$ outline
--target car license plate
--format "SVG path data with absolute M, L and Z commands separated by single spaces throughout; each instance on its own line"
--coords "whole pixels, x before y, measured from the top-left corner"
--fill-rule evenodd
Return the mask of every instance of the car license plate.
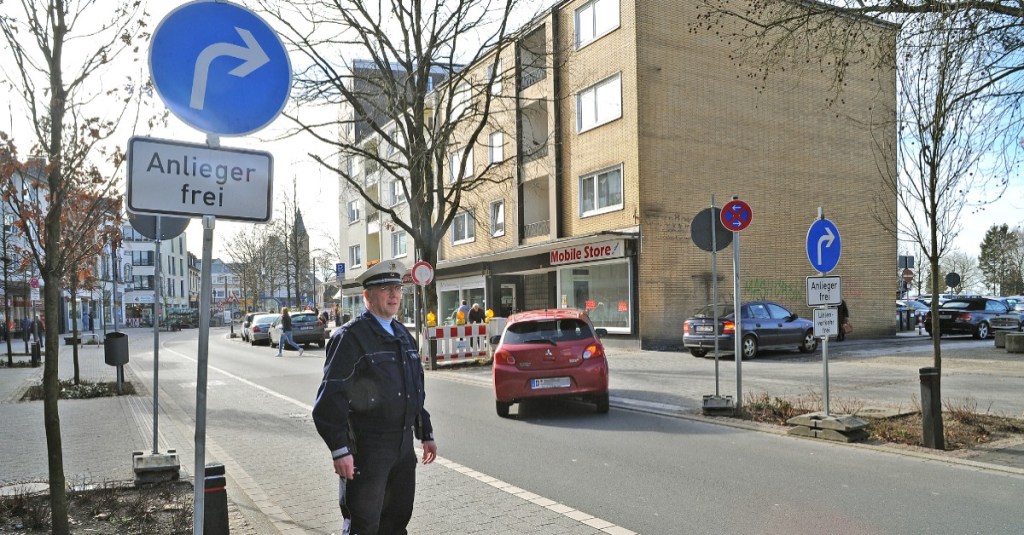
M 940 313 L 939 315 L 940 319 L 950 319 L 952 318 L 952 314 L 950 313 Z
M 570 387 L 570 377 L 553 377 L 551 378 L 536 378 L 531 380 L 531 389 L 537 389 L 562 388 L 566 388 Z
M 710 333 L 714 331 L 713 326 L 709 325 L 700 325 L 696 326 L 696 332 L 701 333 Z

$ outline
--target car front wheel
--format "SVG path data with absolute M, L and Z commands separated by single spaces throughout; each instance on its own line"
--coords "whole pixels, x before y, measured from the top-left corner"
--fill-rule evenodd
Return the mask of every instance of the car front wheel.
M 818 341 L 813 334 L 813 330 L 809 330 L 805 333 L 802 344 L 799 346 L 799 350 L 803 353 L 809 353 L 814 351 L 817 349 Z
M 504 402 L 496 400 L 496 411 L 499 417 L 505 418 L 509 418 L 511 403 L 509 402 Z
M 980 322 L 976 328 L 974 335 L 974 339 L 987 339 L 989 335 L 989 325 L 985 322 Z
M 745 360 L 752 359 L 756 357 L 758 350 L 758 344 L 756 338 L 752 335 L 748 335 L 743 338 L 741 347 L 742 355 L 742 359 Z

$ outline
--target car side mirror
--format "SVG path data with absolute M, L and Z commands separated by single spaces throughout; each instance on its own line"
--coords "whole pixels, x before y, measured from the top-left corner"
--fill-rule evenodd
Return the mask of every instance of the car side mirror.
M 608 333 L 607 329 L 603 328 L 596 328 L 595 331 L 598 337 L 603 337 L 608 335 Z
M 787 320 L 791 322 L 796 320 L 799 318 L 798 314 L 794 313 L 790 315 L 789 319 Z
M 489 338 L 489 343 L 492 345 L 496 345 L 500 342 L 501 336 L 499 335 L 494 335 Z

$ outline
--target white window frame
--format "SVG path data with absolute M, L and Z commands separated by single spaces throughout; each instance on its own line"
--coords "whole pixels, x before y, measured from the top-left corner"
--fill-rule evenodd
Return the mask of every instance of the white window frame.
M 472 92 L 471 86 L 468 82 L 464 81 L 457 84 L 452 94 L 451 118 L 458 119 L 469 108 Z
M 401 181 L 398 179 L 389 180 L 388 191 L 390 206 L 395 206 L 404 202 L 407 200 L 404 194 Z
M 452 245 L 458 245 L 468 243 L 475 241 L 475 222 L 472 211 L 464 211 L 456 215 L 451 224 L 451 229 Z M 457 235 L 460 220 L 462 220 L 462 225 L 465 230 L 465 234 L 461 237 Z
M 353 224 L 360 221 L 362 217 L 361 204 L 359 199 L 353 199 L 347 203 L 347 211 L 348 223 Z
M 622 114 L 622 97 L 621 72 L 616 74 L 578 92 L 576 101 L 577 132 L 581 133 L 621 118 Z
M 361 250 L 361 245 L 357 244 L 349 247 L 349 262 L 351 267 L 359 267 L 362 265 Z
M 457 181 L 457 176 L 458 170 L 461 165 L 461 159 L 465 151 L 465 147 L 461 147 L 449 154 L 449 168 L 450 182 L 453 183 Z M 469 150 L 465 170 L 461 178 L 468 178 L 473 176 L 474 170 L 473 168 L 474 164 L 473 152 L 475 151 Z
M 499 237 L 505 235 L 505 204 L 504 200 L 498 200 L 490 203 L 489 211 L 490 217 L 490 233 L 492 237 Z
M 392 258 L 401 258 L 407 256 L 408 253 L 407 248 L 407 233 L 404 231 L 397 231 L 391 234 L 391 246 Z
M 504 160 L 503 148 L 504 144 L 504 139 L 503 132 L 499 130 L 491 133 L 488 138 L 488 159 L 490 164 L 499 163 Z
M 620 27 L 620 9 L 619 0 L 592 0 L 575 10 L 575 45 L 577 50 L 582 48 Z
M 624 205 L 623 170 L 623 164 L 614 166 L 581 176 L 578 183 L 579 203 L 579 209 L 580 217 L 586 217 L 606 213 L 623 209 Z M 603 175 L 609 175 L 614 172 L 618 172 L 618 180 L 619 202 L 615 204 L 600 205 L 600 177 Z M 592 190 L 592 198 L 594 202 L 594 206 L 588 208 L 585 204 L 585 198 L 584 191 L 588 189 Z
M 490 91 L 491 95 L 497 96 L 501 94 L 502 86 L 502 63 L 499 58 L 496 63 L 491 65 L 488 69 L 488 77 L 493 76 L 490 87 Z

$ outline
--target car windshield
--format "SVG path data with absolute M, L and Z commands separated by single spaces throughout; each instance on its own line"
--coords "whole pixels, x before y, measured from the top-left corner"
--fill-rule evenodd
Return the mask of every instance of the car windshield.
M 262 316 L 255 318 L 254 323 L 260 325 L 269 325 L 273 323 L 280 315 L 274 314 L 275 315 Z
M 696 317 L 713 318 L 715 313 L 715 306 L 709 304 L 700 309 L 694 316 Z M 730 304 L 718 304 L 718 317 L 724 317 L 733 314 L 733 306 Z
M 520 322 L 509 325 L 505 333 L 503 342 L 510 344 L 544 343 L 552 344 L 562 341 L 571 341 L 580 340 L 593 337 L 591 330 L 587 322 L 577 319 L 553 319 L 549 320 Z

